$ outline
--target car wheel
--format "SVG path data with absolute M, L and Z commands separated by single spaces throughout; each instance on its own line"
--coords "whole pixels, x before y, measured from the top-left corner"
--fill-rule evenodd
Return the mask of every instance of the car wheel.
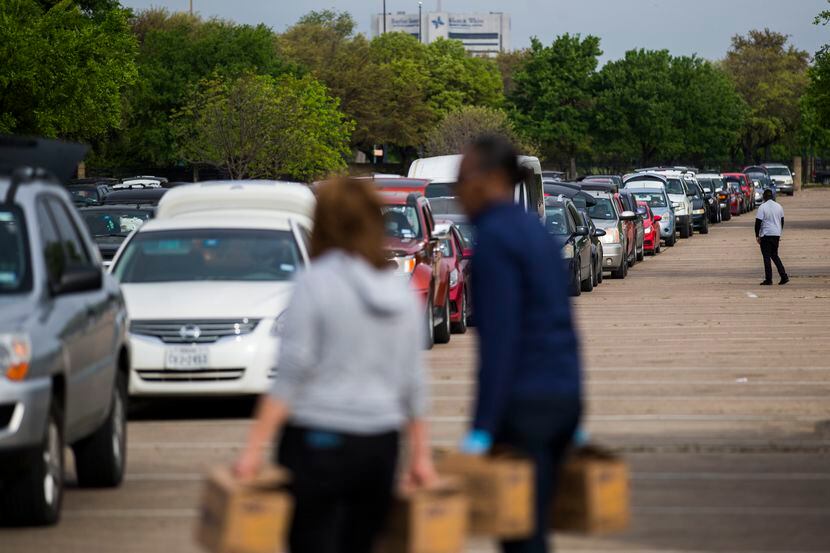
M 643 261 L 645 256 L 645 253 L 644 244 L 640 249 L 637 254 L 637 259 L 638 263 Z
M 575 258 L 573 261 L 575 265 L 574 272 L 572 276 L 571 289 L 571 296 L 581 296 L 581 261 L 579 258 Z
M 591 274 L 586 278 L 580 282 L 581 292 L 591 292 L 594 287 L 594 282 L 593 267 L 591 264 L 590 270 Z M 582 276 L 581 271 L 580 267 L 580 276 Z
M 434 338 L 435 343 L 440 344 L 445 344 L 449 342 L 451 338 L 450 319 L 450 311 L 449 286 L 447 286 L 443 308 L 441 308 L 443 320 L 435 327 Z
M 425 349 L 430 350 L 434 347 L 435 340 L 434 315 L 433 298 L 432 290 L 430 290 L 426 308 L 426 312 L 424 318 L 426 327 L 425 330 Z
M 126 439 L 127 427 L 126 418 L 128 397 L 126 375 L 121 371 L 117 372 L 110 412 L 104 423 L 90 436 L 81 440 L 73 445 L 77 477 L 79 486 L 97 488 L 118 486 L 123 480 L 126 462 Z
M 603 281 L 603 277 L 602 258 L 600 258 L 597 263 L 596 265 L 597 273 L 597 278 L 596 280 L 597 284 L 601 284 Z
M 467 298 L 466 289 L 462 289 L 460 293 L 461 300 L 461 304 L 459 307 L 460 317 L 460 321 L 452 324 L 452 332 L 456 334 L 465 334 L 467 330 Z
M 690 235 L 688 226 L 689 225 L 685 224 L 680 228 L 680 238 L 685 239 L 689 238 Z
M 623 258 L 620 263 L 619 267 L 611 272 L 613 278 L 618 279 L 625 279 L 627 272 L 627 261 Z
M 5 524 L 23 526 L 38 526 L 53 525 L 59 520 L 64 488 L 64 443 L 62 423 L 62 413 L 58 405 L 54 401 L 50 408 L 43 440 L 31 460 L 22 473 L 16 473 L 6 482 L 0 495 L 0 520 Z
M 709 232 L 709 224 L 708 220 L 704 218 L 702 226 L 700 230 L 700 234 L 708 234 Z
M 730 207 L 729 209 L 728 207 L 723 214 L 723 216 L 722 220 L 725 221 L 730 221 L 732 216 Z

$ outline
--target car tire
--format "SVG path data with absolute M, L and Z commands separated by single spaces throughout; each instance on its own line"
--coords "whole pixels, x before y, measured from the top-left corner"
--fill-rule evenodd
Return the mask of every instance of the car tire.
M 443 321 L 436 326 L 435 325 L 434 338 L 435 343 L 440 344 L 444 344 L 449 343 L 451 338 L 450 317 L 449 285 L 447 288 L 443 309 Z
M 585 279 L 581 281 L 580 286 L 582 292 L 591 292 L 594 287 L 594 279 L 593 264 L 591 264 L 590 275 Z M 580 270 L 580 277 L 581 275 L 581 268 Z
M 689 226 L 686 224 L 681 227 L 680 232 L 680 237 L 681 239 L 685 239 L 689 238 L 690 235 L 689 230 Z
M 603 281 L 604 276 L 603 273 L 602 262 L 602 258 L 600 258 L 596 266 L 597 268 L 597 278 L 596 280 L 597 284 L 601 284 Z
M 426 326 L 424 340 L 425 341 L 424 346 L 426 350 L 431 350 L 435 343 L 434 315 L 433 298 L 432 290 L 430 288 L 424 319 L 424 323 Z
M 628 268 L 627 260 L 623 259 L 622 260 L 619 267 L 611 272 L 613 278 L 618 279 L 625 279 L 627 272 L 627 266 Z
M 461 301 L 461 305 L 459 306 L 460 316 L 460 322 L 452 323 L 451 328 L 452 333 L 457 334 L 465 334 L 467 331 L 467 320 L 468 316 L 467 311 L 467 294 L 466 289 L 462 289 L 460 293 Z
M 725 221 L 730 221 L 732 217 L 731 210 L 730 208 L 727 208 L 723 216 L 722 220 Z
M 574 275 L 572 275 L 571 292 L 571 296 L 577 297 L 581 295 L 581 261 L 578 257 L 574 259 L 575 269 Z
M 645 250 L 643 245 L 638 252 L 636 257 L 638 262 L 640 262 L 644 261 L 645 254 Z
M 703 223 L 700 230 L 700 234 L 708 234 L 709 232 L 709 224 L 708 219 L 704 218 Z
M 78 485 L 85 488 L 103 488 L 116 487 L 122 482 L 126 465 L 126 445 L 127 427 L 126 418 L 128 399 L 126 374 L 122 371 L 117 372 L 110 412 L 101 427 L 88 437 L 81 440 L 73 445 Z
M 23 472 L 14 474 L 5 484 L 0 495 L 0 520 L 4 525 L 25 526 L 44 526 L 57 524 L 60 516 L 64 487 L 64 440 L 62 411 L 54 400 L 50 407 L 44 436 L 39 448 Z

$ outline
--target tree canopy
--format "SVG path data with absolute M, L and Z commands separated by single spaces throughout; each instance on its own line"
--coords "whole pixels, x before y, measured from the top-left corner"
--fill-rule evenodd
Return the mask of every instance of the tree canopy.
M 247 73 L 237 77 L 223 77 L 216 74 L 193 87 L 190 99 L 173 117 L 178 155 L 192 163 L 211 165 L 225 169 L 233 179 L 284 177 L 301 180 L 312 180 L 343 169 L 352 125 L 338 109 L 339 102 L 330 96 L 324 86 L 310 76 L 298 78 L 289 74 L 277 78 Z
M 124 90 L 136 80 L 135 52 L 137 43 L 128 25 L 128 13 L 115 2 L 97 1 L 76 2 L 70 1 L 3 0 L 0 7 L 0 132 L 37 135 L 91 141 L 121 124 Z

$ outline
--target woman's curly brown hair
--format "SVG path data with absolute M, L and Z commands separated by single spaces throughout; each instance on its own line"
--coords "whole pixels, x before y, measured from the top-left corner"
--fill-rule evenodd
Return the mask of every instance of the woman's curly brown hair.
M 384 248 L 384 218 L 382 212 L 382 201 L 371 180 L 367 179 L 340 178 L 322 183 L 317 190 L 317 201 L 310 249 L 311 257 L 316 258 L 331 250 L 338 249 L 361 257 L 371 265 L 379 269 L 389 267 L 389 263 Z

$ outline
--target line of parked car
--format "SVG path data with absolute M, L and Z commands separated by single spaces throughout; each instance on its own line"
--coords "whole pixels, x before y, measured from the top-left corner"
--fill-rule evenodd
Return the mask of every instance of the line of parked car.
M 129 397 L 250 395 L 265 391 L 276 374 L 274 363 L 295 274 L 310 262 L 309 243 L 313 222 L 314 186 L 278 181 L 222 181 L 175 186 L 156 177 L 64 183 L 83 153 L 56 142 L 23 140 L 10 151 L 6 165 L 39 158 L 41 168 L 17 167 L 9 177 L 0 177 L 0 522 L 18 524 L 52 524 L 58 520 L 64 484 L 64 446 L 72 447 L 79 486 L 116 487 L 123 478 L 126 461 L 126 411 Z M 698 175 L 689 168 L 651 168 L 623 176 L 593 176 L 571 183 L 546 179 L 537 158 L 522 157 L 525 178 L 515 186 L 515 201 L 562 241 L 562 251 L 571 272 L 573 294 L 592 290 L 607 273 L 622 279 L 636 262 L 689 235 L 754 206 L 752 171 L 735 178 L 717 174 Z M 475 307 L 470 301 L 470 262 L 476 233 L 453 196 L 460 155 L 416 160 L 407 177 L 373 177 L 382 197 L 389 260 L 423 300 L 427 347 L 446 342 L 475 323 Z

